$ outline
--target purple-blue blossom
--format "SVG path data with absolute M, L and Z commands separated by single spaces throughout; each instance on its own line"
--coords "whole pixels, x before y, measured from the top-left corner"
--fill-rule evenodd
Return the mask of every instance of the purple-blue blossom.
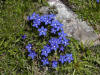
M 57 20 L 53 20 L 51 25 L 52 27 L 57 28 L 57 27 L 59 23 Z
M 99 0 L 96 0 L 97 3 L 99 3 Z
M 41 55 L 43 55 L 47 57 L 49 55 L 47 54 L 51 52 L 51 51 L 50 47 L 46 46 L 45 45 L 41 52 Z
M 60 44 L 60 40 L 58 38 L 52 37 L 49 41 L 50 44 Z
M 40 24 L 40 22 L 39 22 L 36 20 L 34 21 L 32 26 L 38 28 Z
M 41 18 L 38 14 L 36 18 L 34 21 L 38 22 L 40 25 L 41 22 Z
M 51 45 L 51 49 L 56 51 L 59 47 L 59 45 L 57 44 L 51 44 L 50 47 Z
M 57 20 L 53 20 L 51 24 L 51 25 L 54 29 L 55 27 L 57 31 L 61 30 L 61 29 L 63 25 L 64 24 L 62 24 Z
M 65 38 L 67 37 L 63 38 L 65 37 L 61 38 L 59 37 L 60 44 L 63 44 L 65 46 L 69 45 L 69 39 Z
M 65 46 L 69 45 L 69 39 L 64 38 L 62 41 L 62 44 Z
M 32 50 L 30 51 L 28 56 L 30 56 L 33 60 L 37 54 Z
M 41 22 L 44 22 L 48 20 L 48 15 L 45 15 L 41 16 Z
M 60 51 L 64 51 L 64 47 L 62 45 L 59 49 Z
M 37 19 L 35 18 L 39 15 L 34 12 L 32 15 L 27 17 L 27 20 L 32 20 Z
M 72 54 L 68 54 L 68 52 L 65 56 L 65 60 L 69 62 L 70 64 L 72 60 L 74 60 L 72 56 Z
M 48 58 L 45 58 L 45 57 L 40 61 L 44 64 L 42 65 L 48 65 L 49 63 Z
M 63 64 L 65 61 L 65 56 L 61 55 L 60 56 L 60 57 L 59 61 Z
M 47 33 L 47 29 L 42 26 L 39 30 L 38 28 L 39 34 L 39 36 L 44 35 L 45 37 Z
M 30 52 L 32 48 L 32 44 L 28 44 L 26 47 L 26 48 L 28 51 L 29 52 Z
M 66 37 L 67 35 L 68 34 L 64 33 L 64 31 L 58 33 L 60 39 L 62 39 Z
M 56 15 L 52 14 L 51 14 L 49 15 L 48 15 L 50 20 L 51 20 L 55 19 Z
M 50 21 L 49 15 L 45 15 L 41 16 L 41 22 L 44 22 L 45 24 L 46 25 L 51 24 L 51 19 Z
M 57 61 L 52 61 L 52 67 L 55 68 L 57 67 L 58 63 Z
M 57 30 L 54 28 L 52 28 L 51 31 L 51 33 L 56 34 Z

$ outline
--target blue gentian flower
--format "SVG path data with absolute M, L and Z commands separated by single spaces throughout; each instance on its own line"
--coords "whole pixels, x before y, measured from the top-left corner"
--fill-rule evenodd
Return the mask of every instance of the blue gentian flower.
M 32 48 L 32 44 L 28 44 L 26 47 L 26 48 L 28 51 L 29 52 L 30 52 Z
M 46 60 L 45 56 L 41 61 L 42 61 L 43 65 L 48 65 L 49 64 L 48 57 Z
M 51 22 L 48 18 L 45 22 L 45 25 L 51 24 Z
M 51 24 L 51 25 L 54 29 L 55 27 L 57 31 L 61 30 L 61 29 L 63 25 L 64 24 L 62 24 L 58 21 L 57 20 L 53 20 Z
M 51 38 L 49 41 L 50 45 L 52 50 L 57 50 L 59 47 L 60 42 L 59 39 L 55 38 Z
M 52 14 L 49 15 L 50 20 L 51 20 L 55 19 L 56 15 Z
M 70 64 L 73 59 L 72 54 L 66 54 L 65 56 L 65 60 L 69 62 Z
M 67 35 L 68 34 L 64 33 L 64 31 L 58 33 L 60 39 L 62 39 L 66 37 Z
M 50 39 L 49 42 L 51 44 L 60 44 L 60 40 L 56 38 L 55 39 L 54 37 Z
M 62 29 L 61 26 L 59 26 L 55 29 L 58 31 L 60 31 Z
M 47 57 L 49 55 L 47 54 L 51 52 L 51 51 L 50 47 L 46 46 L 44 46 L 44 49 L 43 47 L 41 55 L 43 55 Z
M 60 56 L 60 57 L 59 61 L 63 64 L 65 61 L 65 56 L 61 55 Z
M 60 51 L 64 51 L 64 47 L 62 45 L 60 48 Z
M 38 22 L 40 25 L 41 21 L 41 17 L 38 15 L 37 15 L 35 20 L 34 21 Z
M 22 35 L 22 39 L 26 39 L 26 35 Z
M 52 67 L 55 68 L 57 67 L 58 62 L 56 61 L 52 61 Z
M 53 39 L 52 37 L 49 41 L 50 44 L 55 43 L 54 41 L 57 39 L 53 37 Z
M 99 0 L 96 0 L 97 3 L 99 3 Z
M 56 51 L 59 47 L 59 45 L 57 44 L 51 44 L 51 49 Z
M 39 30 L 38 28 L 39 34 L 39 36 L 43 35 L 46 36 L 47 29 L 42 26 Z
M 32 15 L 27 17 L 27 20 L 32 20 L 36 19 L 36 16 L 39 15 L 34 12 Z
M 44 22 L 48 20 L 48 15 L 45 15 L 41 16 L 41 21 Z
M 62 26 L 60 29 L 62 31 L 64 31 Z
M 30 51 L 28 56 L 30 56 L 33 60 L 34 58 L 37 54 L 32 50 Z
M 41 16 L 41 21 L 45 23 L 45 25 L 51 24 L 51 21 L 48 15 L 45 15 Z
M 57 28 L 59 24 L 59 21 L 55 20 L 53 20 L 51 26 L 55 28 Z
M 62 40 L 62 44 L 65 46 L 69 45 L 69 40 L 65 38 Z
M 33 22 L 35 23 L 31 26 L 38 28 L 39 24 L 40 26 L 40 21 L 39 23 L 37 20 Z
M 52 28 L 51 31 L 51 33 L 56 34 L 57 30 L 54 28 Z

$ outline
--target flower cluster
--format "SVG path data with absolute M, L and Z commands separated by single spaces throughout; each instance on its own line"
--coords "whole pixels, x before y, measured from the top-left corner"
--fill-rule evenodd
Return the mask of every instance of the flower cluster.
M 60 57 L 59 61 L 63 64 L 63 63 L 68 61 L 70 64 L 73 59 L 72 54 L 66 54 L 64 55 L 60 55 Z
M 32 51 L 32 44 L 28 44 L 26 47 L 27 51 L 28 49 L 29 55 L 27 56 L 30 56 L 33 60 L 36 55 L 37 55 L 33 49 Z
M 38 14 L 34 13 L 32 15 L 27 17 L 28 22 L 29 21 L 32 21 L 33 22 L 32 26 L 36 28 L 39 33 L 39 35 L 38 33 L 39 37 L 48 36 L 48 34 L 51 34 L 49 41 L 48 39 L 48 44 L 43 47 L 43 49 L 41 49 L 41 59 L 42 57 L 41 61 L 45 66 L 50 64 L 51 62 L 52 64 L 51 66 L 54 68 L 56 68 L 59 63 L 64 64 L 64 62 L 69 62 L 70 64 L 73 59 L 72 54 L 70 54 L 60 55 L 59 59 L 57 59 L 50 61 L 48 58 L 50 54 L 55 55 L 52 53 L 56 53 L 59 52 L 59 55 L 62 51 L 63 53 L 65 48 L 68 44 L 69 46 L 69 39 L 65 38 L 68 36 L 66 35 L 68 34 L 64 33 L 62 25 L 63 26 L 63 24 L 61 24 L 57 19 L 56 21 L 55 16 L 54 14 L 39 16 Z M 32 49 L 32 45 L 30 44 L 29 43 L 26 47 L 27 51 L 28 49 L 29 55 L 27 56 L 30 56 L 33 60 L 36 55 L 37 55 L 34 50 L 30 50 Z M 51 36 L 54 35 L 56 36 Z

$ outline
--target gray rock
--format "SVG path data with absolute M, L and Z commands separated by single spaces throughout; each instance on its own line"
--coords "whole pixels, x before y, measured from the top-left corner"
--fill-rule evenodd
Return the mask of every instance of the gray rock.
M 94 31 L 92 27 L 88 26 L 88 23 L 84 21 L 83 21 L 80 19 L 78 17 L 72 10 L 71 12 L 71 9 L 66 6 L 59 0 L 48 0 L 48 4 L 51 6 L 49 7 L 43 7 L 40 9 L 40 13 L 41 12 L 44 14 L 48 14 L 49 10 L 50 12 L 50 7 L 51 7 L 55 7 L 56 12 L 57 10 L 56 19 L 61 21 L 64 26 L 63 25 L 64 31 L 64 32 L 68 34 L 69 37 L 74 37 L 75 39 L 83 42 L 83 44 L 86 44 L 86 42 L 89 43 L 90 41 L 94 41 L 98 39 L 98 36 Z M 96 43 L 93 44 L 97 45 L 96 44 L 100 43 L 100 42 Z

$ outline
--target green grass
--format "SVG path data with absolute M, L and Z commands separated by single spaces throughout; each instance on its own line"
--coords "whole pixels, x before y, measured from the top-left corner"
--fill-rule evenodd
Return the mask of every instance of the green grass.
M 40 13 L 38 11 L 39 7 L 44 6 L 42 5 L 47 5 L 45 1 L 46 0 L 42 0 L 43 1 L 41 4 L 41 0 L 38 0 L 40 2 L 37 2 L 37 0 L 5 0 L 6 1 L 1 1 L 1 6 L 0 13 L 1 11 L 0 24 L 0 75 L 30 75 L 44 73 L 43 69 L 45 70 L 45 67 L 41 70 L 39 72 L 40 66 L 35 59 L 33 62 L 28 56 L 27 58 L 27 51 L 25 48 L 25 47 L 28 43 L 32 43 L 34 45 L 34 49 L 37 51 L 41 49 L 46 43 L 46 41 L 41 41 L 43 40 L 36 38 L 38 37 L 35 32 L 31 29 L 26 20 L 26 17 L 34 12 Z M 87 48 L 89 47 L 84 47 L 83 44 L 80 44 L 75 40 L 71 38 L 70 45 L 70 46 L 66 48 L 66 50 L 70 50 L 72 53 L 74 57 L 74 61 L 72 63 L 68 64 L 67 63 L 61 66 L 60 64 L 56 70 L 52 69 L 48 70 L 46 74 L 49 75 L 55 75 L 55 71 L 57 71 L 58 75 L 62 75 L 66 74 L 71 75 L 99 75 L 100 73 L 100 46 L 93 47 Z M 90 22 L 90 20 L 95 20 L 94 25 L 95 26 L 99 26 L 100 22 L 100 21 L 96 20 L 99 16 L 99 13 L 97 13 L 97 15 L 94 14 L 98 11 L 92 11 L 92 7 L 90 11 L 89 8 L 87 8 L 87 9 L 89 12 L 88 13 L 80 9 L 81 12 L 78 11 L 80 10 L 73 9 L 77 12 L 76 13 L 80 14 Z M 78 0 L 70 0 L 73 2 L 70 2 L 81 6 L 81 3 L 83 2 L 78 2 Z M 26 40 L 23 40 L 21 39 L 21 35 L 23 35 L 26 34 L 27 36 Z M 91 19 L 91 17 L 89 13 L 90 12 L 93 13 L 93 18 L 95 19 Z M 85 8 L 87 7 L 85 6 L 84 5 L 84 10 L 86 10 Z M 97 29 L 96 29 L 96 30 L 100 31 Z
M 19 73 L 26 73 L 26 75 L 27 75 L 28 71 L 33 67 L 31 66 L 27 63 L 28 61 L 25 55 L 25 46 L 29 41 L 27 40 L 30 40 L 35 43 L 34 40 L 31 40 L 32 36 L 33 35 L 31 31 L 29 31 L 28 25 L 26 19 L 26 17 L 34 12 L 38 12 L 37 13 L 39 12 L 37 11 L 39 7 L 43 6 L 43 4 L 41 4 L 35 0 L 24 0 L 26 1 L 22 0 L 8 0 L 4 1 L 1 1 L 0 4 L 1 2 L 1 7 L 0 12 L 1 10 L 0 25 L 0 71 L 1 75 L 8 75 L 13 74 L 17 72 L 17 73 L 21 72 Z M 25 34 L 28 36 L 26 37 L 31 37 L 31 38 L 27 38 L 26 43 L 24 43 L 21 39 L 21 35 L 24 35 Z

